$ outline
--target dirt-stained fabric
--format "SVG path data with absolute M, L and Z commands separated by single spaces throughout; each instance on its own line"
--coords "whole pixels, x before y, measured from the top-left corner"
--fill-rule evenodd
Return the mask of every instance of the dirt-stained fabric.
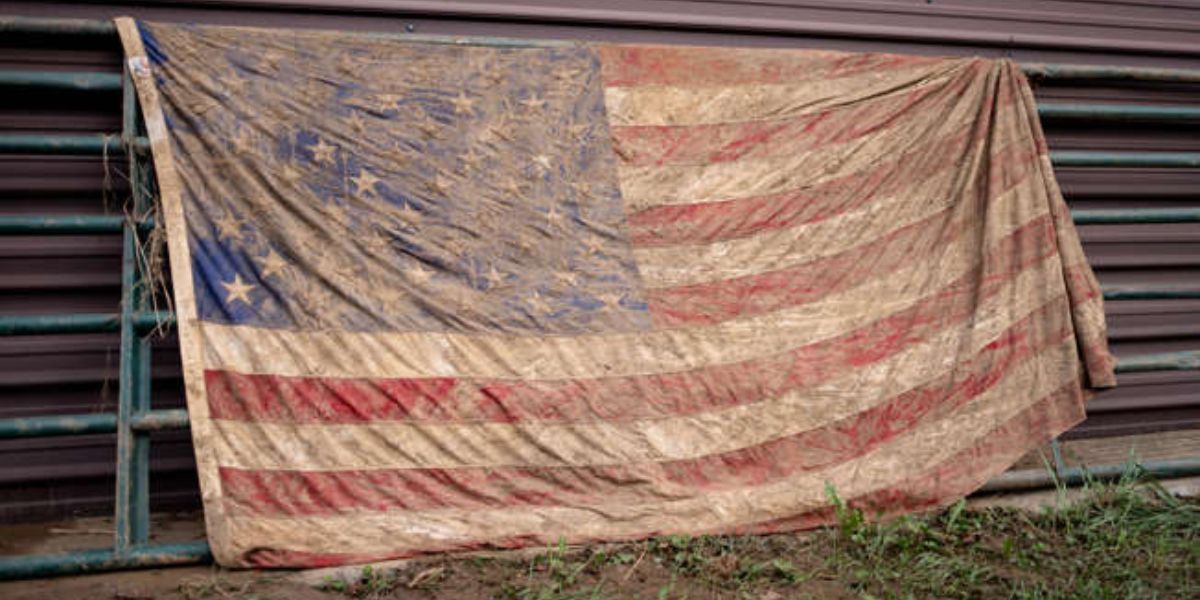
M 1089 390 L 1115 384 L 1099 291 L 1053 176 L 1028 83 L 1011 61 L 782 50 L 444 40 L 347 33 L 157 24 L 117 20 L 145 115 L 165 214 L 188 402 L 210 541 L 223 566 L 312 566 L 371 561 L 439 551 L 639 538 L 651 535 L 781 531 L 829 521 L 826 486 L 873 513 L 892 514 L 941 505 L 972 491 L 1036 445 L 1080 421 Z

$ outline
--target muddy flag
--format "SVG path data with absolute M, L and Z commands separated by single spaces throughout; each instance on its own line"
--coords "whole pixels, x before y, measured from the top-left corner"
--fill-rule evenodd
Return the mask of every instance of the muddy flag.
M 827 522 L 826 485 L 870 512 L 894 513 L 938 506 L 970 492 L 1033 447 L 1080 421 L 1089 390 L 1114 384 L 1100 295 L 1053 177 L 1028 84 L 1012 62 L 809 51 L 434 39 L 345 33 L 158 24 L 119 19 L 118 25 L 143 108 L 166 221 L 185 382 L 210 541 L 219 563 L 232 566 L 314 566 L 388 559 L 436 551 L 638 538 L 658 534 L 781 531 Z

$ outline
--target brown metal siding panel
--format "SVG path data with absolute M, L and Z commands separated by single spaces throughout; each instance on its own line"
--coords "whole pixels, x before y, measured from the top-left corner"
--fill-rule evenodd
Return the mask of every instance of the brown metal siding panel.
M 1161 66 L 1188 67 L 1200 53 L 1200 30 L 1194 4 L 1166 2 L 1014 2 L 887 0 L 800 1 L 610 0 L 601 3 L 584 0 L 463 1 L 457 0 L 218 0 L 179 2 L 156 0 L 135 5 L 66 3 L 0 2 L 0 13 L 95 18 L 126 14 L 149 18 L 216 23 L 400 31 L 436 34 L 547 37 L 617 41 L 817 47 L 926 53 L 1009 55 L 1022 60 L 1070 60 L 1108 64 L 1144 64 L 1149 60 Z
M 217 23 L 404 31 L 409 28 L 419 33 L 678 43 L 806 47 L 953 55 L 1011 56 L 1019 60 L 1200 68 L 1200 12 L 1194 3 L 1179 1 L 1013 1 L 1009 2 L 858 0 L 837 3 L 797 0 L 761 0 L 754 2 L 627 0 L 604 3 L 602 10 L 587 2 L 437 2 L 364 0 L 347 2 L 266 1 L 150 2 L 135 6 L 0 2 L 0 14 L 84 18 L 129 14 L 147 18 Z M 115 236 L 72 236 L 52 238 L 0 237 L 0 315 L 116 310 L 119 297 L 119 239 Z M 0 417 L 111 410 L 115 402 L 116 335 L 59 336 L 0 338 Z M 0 521 L 110 511 L 115 450 L 111 435 L 0 442 Z M 86 158 L 0 157 L 0 213 L 99 213 L 116 210 L 125 194 L 119 163 L 110 165 L 107 195 L 104 161 Z M 1082 226 L 1086 250 L 1104 284 L 1173 283 L 1200 286 L 1200 228 L 1194 225 Z M 1089 405 L 1089 419 L 1069 436 L 1088 437 L 1200 427 L 1200 371 L 1125 374 L 1118 389 L 1101 395 Z M 1200 172 L 1156 169 L 1059 169 L 1060 183 L 1074 208 L 1200 207 Z M 1109 302 L 1113 349 L 1120 355 L 1200 348 L 1200 300 Z M 0 132 L 116 131 L 120 125 L 118 96 L 8 96 L 0 101 Z M 1149 126 L 1108 127 L 1048 124 L 1047 131 L 1053 149 L 1200 151 L 1197 128 Z M 116 70 L 120 61 L 115 40 L 67 48 L 54 46 L 59 40 L 0 38 L 0 68 Z M 152 491 L 155 510 L 199 505 L 187 434 L 165 433 L 154 437 Z M 1036 89 L 1040 100 L 1200 105 L 1200 86 L 1046 85 Z M 174 339 L 157 342 L 153 367 L 155 407 L 182 407 L 182 383 Z
M 834 3 L 819 0 L 759 1 L 679 0 L 608 0 L 604 2 L 539 0 L 507 1 L 467 0 L 215 0 L 185 2 L 148 1 L 129 11 L 146 17 L 335 28 L 401 29 L 408 23 L 425 33 L 566 37 L 589 39 L 663 39 L 667 32 L 711 32 L 714 39 L 742 36 L 757 38 L 752 44 L 825 46 L 840 38 L 846 46 L 869 50 L 868 44 L 905 44 L 932 49 L 937 46 L 980 46 L 1015 52 L 1049 49 L 1108 54 L 1159 53 L 1163 60 L 1185 61 L 1198 53 L 1195 7 L 1171 2 L 1020 1 L 1003 3 L 955 0 L 844 0 Z M 106 7 L 79 7 L 74 14 L 105 15 L 120 10 Z M 63 12 L 62 5 L 44 8 L 41 12 Z M 772 34 L 793 36 L 786 41 L 768 39 Z M 407 18 L 384 24 L 383 17 Z

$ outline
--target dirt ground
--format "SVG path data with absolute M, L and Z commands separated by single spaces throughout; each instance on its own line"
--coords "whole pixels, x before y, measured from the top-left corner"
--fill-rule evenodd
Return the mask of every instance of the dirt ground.
M 84 599 L 137 600 L 407 598 L 447 599 L 470 598 L 743 598 L 763 600 L 790 598 L 962 598 L 1003 597 L 1026 598 L 1200 598 L 1200 501 L 1200 479 L 1172 481 L 1168 486 L 1104 486 L 1086 491 L 983 498 L 936 513 L 876 525 L 851 508 L 841 511 L 838 526 L 799 534 L 752 537 L 717 536 L 697 538 L 674 536 L 633 543 L 472 554 L 302 572 L 229 571 L 211 567 L 172 568 L 0 583 L 0 598 L 13 600 Z M 108 519 L 82 519 L 65 523 L 0 528 L 0 554 L 37 553 L 108 545 L 113 527 Z M 169 542 L 203 538 L 203 526 L 199 514 L 155 515 L 155 542 Z

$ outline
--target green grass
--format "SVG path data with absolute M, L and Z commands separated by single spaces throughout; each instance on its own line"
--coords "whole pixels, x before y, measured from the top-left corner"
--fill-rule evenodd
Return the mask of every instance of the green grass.
M 828 492 L 838 520 L 834 526 L 801 535 L 666 537 L 635 543 L 572 548 L 560 543 L 531 558 L 469 558 L 437 561 L 438 576 L 413 587 L 401 579 L 366 571 L 357 582 L 343 582 L 340 592 L 357 597 L 479 597 L 536 600 L 599 598 L 1016 598 L 1021 599 L 1200 598 L 1197 566 L 1200 562 L 1200 503 L 1175 498 L 1154 481 L 1136 481 L 1133 474 L 1114 484 L 1089 483 L 1083 500 L 1039 512 L 1003 508 L 969 509 L 962 502 L 939 512 L 878 522 L 841 501 L 833 489 Z
M 861 512 L 846 509 L 837 499 L 839 531 L 826 568 L 857 591 L 873 596 L 893 598 L 926 597 L 970 598 L 983 597 L 1034 598 L 1189 598 L 1198 595 L 1197 566 L 1200 562 L 1200 505 L 1175 498 L 1154 481 L 1136 485 L 1131 477 L 1112 485 L 1089 484 L 1084 500 L 1036 513 L 1013 509 L 966 510 L 962 502 L 933 516 L 905 517 L 883 524 L 866 522 Z

